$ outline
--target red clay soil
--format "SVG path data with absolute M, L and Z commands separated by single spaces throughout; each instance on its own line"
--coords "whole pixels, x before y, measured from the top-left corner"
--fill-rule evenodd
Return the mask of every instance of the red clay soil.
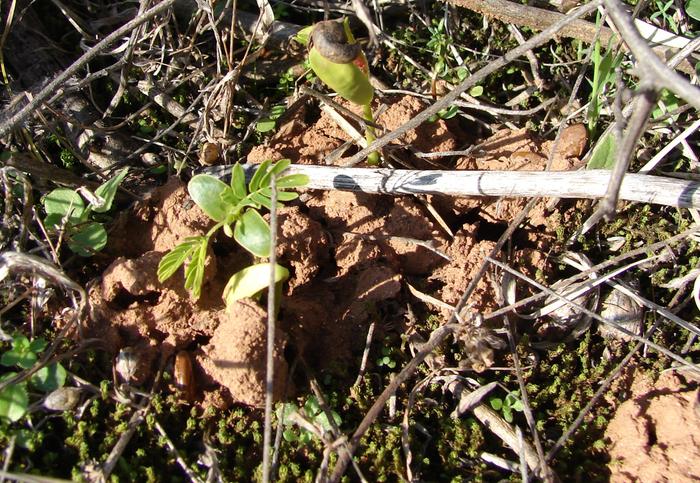
M 455 304 L 501 232 L 525 202 L 516 198 L 503 200 L 396 197 L 333 191 L 307 191 L 294 203 L 279 212 L 278 260 L 292 272 L 281 305 L 275 351 L 278 397 L 283 393 L 289 357 L 300 356 L 314 371 L 335 370 L 354 378 L 370 320 L 398 327 L 405 325 L 403 310 L 407 303 L 419 303 L 407 294 L 407 283 L 449 304 Z M 177 350 L 189 350 L 194 356 L 194 369 L 199 381 L 197 398 L 207 404 L 227 405 L 234 401 L 254 406 L 262 405 L 264 394 L 264 369 L 265 311 L 256 301 L 239 302 L 227 312 L 220 296 L 228 277 L 251 262 L 247 254 L 222 234 L 213 242 L 207 261 L 207 270 L 201 298 L 196 301 L 184 290 L 182 270 L 163 284 L 158 283 L 155 270 L 161 257 L 185 238 L 204 233 L 212 223 L 189 199 L 183 184 L 173 178 L 118 223 L 115 233 L 126 233 L 124 237 L 111 236 L 110 251 L 116 258 L 90 293 L 92 316 L 87 332 L 100 336 L 113 354 L 127 346 L 136 347 L 142 354 L 141 371 L 132 383 L 139 384 L 151 380 L 157 367 L 166 367 Z M 316 163 L 349 137 L 324 114 L 315 122 L 307 123 L 308 108 L 303 106 L 290 114 L 267 145 L 252 150 L 248 161 L 288 158 L 297 163 Z M 544 169 L 550 143 L 543 143 L 524 131 L 502 131 L 480 145 L 471 156 L 456 160 L 456 166 L 465 169 Z M 533 211 L 528 224 L 515 235 L 509 252 L 501 257 L 531 277 L 549 271 L 548 251 L 556 228 L 565 216 L 558 211 L 547 212 L 544 199 Z M 437 120 L 405 135 L 400 141 L 425 152 L 460 149 L 464 135 L 456 125 Z M 490 272 L 479 284 L 469 303 L 474 312 L 485 312 L 498 306 L 498 276 Z M 414 97 L 398 98 L 378 120 L 390 130 L 414 116 L 423 107 Z M 555 165 L 562 170 L 576 165 L 583 145 L 580 128 L 573 128 L 565 137 L 563 154 L 555 156 Z M 452 238 L 427 208 L 429 202 L 456 234 Z M 478 357 L 473 368 L 489 366 L 489 357 Z M 416 241 L 431 243 L 444 257 L 426 248 Z M 461 340 L 467 347 L 475 342 L 465 335 Z M 472 333 L 486 337 L 487 328 Z
M 665 372 L 654 384 L 648 376 L 637 374 L 631 389 L 633 396 L 619 406 L 605 433 L 611 460 L 609 464 L 612 482 L 667 482 L 680 483 L 700 481 L 700 393 L 698 381 L 689 380 L 674 372 Z

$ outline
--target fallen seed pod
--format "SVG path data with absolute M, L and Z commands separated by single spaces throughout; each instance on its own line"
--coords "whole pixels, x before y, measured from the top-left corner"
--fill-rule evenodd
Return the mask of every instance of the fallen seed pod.
M 630 332 L 636 335 L 640 335 L 643 321 L 643 309 L 633 298 L 619 290 L 613 289 L 610 293 L 605 296 L 602 302 L 600 315 L 605 319 L 615 323 Z M 607 339 L 616 339 L 627 342 L 633 339 L 629 336 L 609 324 L 599 323 L 598 328 L 600 334 Z
M 47 409 L 55 411 L 65 411 L 73 409 L 77 404 L 80 398 L 81 389 L 76 387 L 62 387 L 50 393 L 45 399 L 43 403 L 44 407 Z
M 178 352 L 175 358 L 173 373 L 176 387 L 184 394 L 187 401 L 193 401 L 195 394 L 195 383 L 191 358 L 187 351 L 182 350 Z
M 135 376 L 140 357 L 135 348 L 131 347 L 124 347 L 119 352 L 116 358 L 115 367 L 116 371 L 120 376 L 124 382 L 128 383 Z

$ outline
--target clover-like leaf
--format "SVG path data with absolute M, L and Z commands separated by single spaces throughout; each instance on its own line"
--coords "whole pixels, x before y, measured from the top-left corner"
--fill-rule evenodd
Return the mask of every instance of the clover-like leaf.
M 231 191 L 231 188 L 224 182 L 213 176 L 205 174 L 200 174 L 193 177 L 188 184 L 188 191 L 191 197 L 200 208 L 212 219 L 217 222 L 223 221 L 226 217 L 229 208 L 228 204 L 224 202 L 223 195 Z
M 116 175 L 101 185 L 95 190 L 95 194 L 104 200 L 100 206 L 92 205 L 92 210 L 97 213 L 103 213 L 108 212 L 111 208 L 118 188 L 128 173 L 129 168 L 125 166 L 122 170 L 118 171 Z
M 235 301 L 248 297 L 253 297 L 263 290 L 268 287 L 270 271 L 270 263 L 262 263 L 247 267 L 233 275 L 229 280 L 224 290 L 223 297 L 227 307 L 231 307 Z M 289 272 L 283 265 L 275 264 L 275 283 L 281 283 L 289 277 Z
M 248 209 L 241 217 L 234 227 L 234 238 L 241 246 L 253 254 L 259 257 L 267 257 L 270 253 L 270 227 L 262 216 L 254 209 Z

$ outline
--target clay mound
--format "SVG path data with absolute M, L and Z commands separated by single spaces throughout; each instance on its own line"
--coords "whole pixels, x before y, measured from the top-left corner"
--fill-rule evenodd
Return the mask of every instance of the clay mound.
M 609 444 L 611 482 L 696 482 L 700 480 L 700 395 L 698 382 L 687 382 L 680 376 L 674 373 L 664 373 L 654 385 L 646 377 L 638 378 L 633 385 L 633 397 L 619 407 L 605 434 Z
M 258 407 L 264 406 L 265 396 L 267 312 L 254 302 L 249 300 L 243 300 L 237 302 L 219 317 L 219 324 L 208 344 L 202 348 L 202 352 L 196 359 L 205 375 L 228 390 L 233 400 L 248 405 Z M 283 354 L 286 343 L 286 334 L 277 330 L 274 351 L 274 399 L 278 400 L 283 396 L 287 377 L 287 363 Z

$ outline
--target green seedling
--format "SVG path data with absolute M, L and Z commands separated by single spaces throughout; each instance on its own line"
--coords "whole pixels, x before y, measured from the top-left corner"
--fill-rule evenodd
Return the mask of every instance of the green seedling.
M 588 82 L 591 84 L 591 95 L 587 115 L 589 132 L 594 133 L 596 125 L 599 119 L 602 107 L 601 98 L 614 84 L 616 77 L 615 70 L 621 64 L 623 57 L 622 52 L 613 57 L 613 51 L 608 44 L 605 55 L 601 55 L 601 45 L 599 41 L 595 42 L 592 58 L 593 68 L 593 80 Z M 600 14 L 598 15 L 597 24 L 599 25 L 601 21 Z
M 275 129 L 276 125 L 276 120 L 281 117 L 284 112 L 285 112 L 286 108 L 283 104 L 279 105 L 275 105 L 270 109 L 270 113 L 268 117 L 262 118 L 256 123 L 256 131 L 262 134 L 271 131 Z
M 316 435 L 311 431 L 301 426 L 294 416 L 295 412 L 296 413 L 317 429 L 324 433 L 332 431 L 332 426 L 326 414 L 320 406 L 315 396 L 310 396 L 301 409 L 290 403 L 284 404 L 282 410 L 283 424 L 286 428 L 282 433 L 285 440 L 289 442 L 293 442 L 297 441 L 303 444 L 309 444 Z M 337 428 L 342 424 L 342 420 L 337 412 L 331 410 L 330 413 Z
M 348 22 L 346 18 L 342 24 L 336 21 L 324 21 L 302 30 L 296 37 L 299 42 L 309 47 L 309 64 L 317 77 L 340 96 L 353 103 L 362 106 L 364 119 L 370 122 L 374 121 L 371 105 L 374 94 L 374 90 L 369 80 L 369 72 L 367 59 L 350 30 Z M 374 130 L 371 126 L 366 126 L 365 137 L 368 144 L 372 143 L 376 138 Z M 379 153 L 373 152 L 368 157 L 368 164 L 375 165 L 379 163 Z
M 308 176 L 298 174 L 280 176 L 289 165 L 291 160 L 281 160 L 273 164 L 271 160 L 262 162 L 246 186 L 245 174 L 240 163 L 233 166 L 230 186 L 212 175 L 202 174 L 194 176 L 188 184 L 188 191 L 192 199 L 216 224 L 204 235 L 187 238 L 163 257 L 159 264 L 157 273 L 160 282 L 167 280 L 185 263 L 185 288 L 190 290 L 195 299 L 199 298 L 203 281 L 207 251 L 212 236 L 221 228 L 227 236 L 234 238 L 239 245 L 256 257 L 265 258 L 269 256 L 271 248 L 270 227 L 260 213 L 262 206 L 270 210 L 272 193 L 271 182 L 275 178 L 277 199 L 281 202 L 290 201 L 298 197 L 297 193 L 284 190 L 299 187 L 308 183 Z M 224 290 L 224 298 L 228 306 L 240 298 L 257 296 L 268 285 L 269 263 L 260 263 L 246 268 L 233 275 Z M 289 275 L 287 268 L 277 265 L 275 269 L 275 280 L 279 286 Z
M 524 407 L 519 395 L 519 391 L 510 391 L 504 399 L 493 397 L 489 398 L 489 403 L 493 409 L 502 413 L 504 419 L 509 423 L 513 423 L 513 412 L 515 411 L 522 412 Z
M 386 346 L 381 348 L 381 357 L 378 358 L 376 362 L 379 367 L 386 367 L 390 369 L 394 369 L 397 364 L 392 355 L 393 352 L 391 348 Z
M 54 363 L 44 367 L 35 373 L 26 381 L 9 385 L 0 391 L 0 420 L 16 422 L 26 414 L 29 404 L 28 385 L 41 392 L 46 393 L 56 390 L 64 385 L 67 373 L 60 363 Z M 20 334 L 12 337 L 11 348 L 0 356 L 0 365 L 21 370 L 30 368 L 37 362 L 39 354 L 45 350 L 47 343 L 44 339 L 38 338 L 31 341 L 25 336 Z M 0 383 L 6 381 L 18 373 L 13 371 L 3 374 L 0 378 Z
M 111 209 L 115 195 L 119 186 L 128 173 L 128 168 L 123 168 L 115 176 L 97 188 L 93 194 L 81 191 L 88 201 L 87 205 L 80 193 L 74 190 L 66 188 L 58 188 L 46 195 L 42 201 L 46 215 L 44 223 L 47 229 L 58 233 L 62 232 L 67 239 L 67 244 L 71 251 L 83 257 L 89 257 L 100 251 L 107 245 L 107 233 L 102 223 L 95 220 L 95 214 L 104 214 Z

